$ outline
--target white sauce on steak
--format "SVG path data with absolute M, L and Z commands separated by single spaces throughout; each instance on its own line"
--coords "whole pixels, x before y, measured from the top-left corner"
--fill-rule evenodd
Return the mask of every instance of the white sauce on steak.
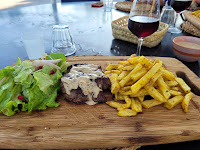
M 67 94 L 70 95 L 70 91 L 73 89 L 77 89 L 79 87 L 81 88 L 84 95 L 88 96 L 88 100 L 89 99 L 86 103 L 86 104 L 91 105 L 98 103 L 93 101 L 92 97 L 96 99 L 100 91 L 103 91 L 97 85 L 95 81 L 98 77 L 104 77 L 104 73 L 99 69 L 97 65 L 89 64 L 84 64 L 86 65 L 81 65 L 73 66 L 70 71 L 67 75 L 67 78 L 66 76 L 61 78 L 61 82 L 62 81 Z

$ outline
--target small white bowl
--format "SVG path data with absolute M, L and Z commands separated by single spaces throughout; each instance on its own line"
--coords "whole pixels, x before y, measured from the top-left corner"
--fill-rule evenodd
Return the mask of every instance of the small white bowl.
M 180 36 L 173 39 L 173 45 L 172 43 L 173 50 L 176 56 L 181 60 L 189 62 L 194 62 L 199 60 L 200 59 L 200 38 L 189 36 Z M 196 45 L 196 47 L 194 47 L 192 46 Z M 198 44 L 199 46 L 197 46 Z

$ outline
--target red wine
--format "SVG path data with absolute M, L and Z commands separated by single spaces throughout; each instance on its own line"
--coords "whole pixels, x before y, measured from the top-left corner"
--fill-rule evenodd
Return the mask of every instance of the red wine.
M 171 5 L 175 11 L 179 12 L 184 10 L 188 8 L 191 4 L 192 0 L 185 0 L 187 1 L 181 0 L 175 0 L 173 3 L 173 0 Z
M 134 17 L 130 17 L 128 22 L 128 26 L 129 30 L 139 38 L 148 36 L 155 32 L 156 31 L 157 31 L 159 24 L 159 19 L 157 18 L 145 16 L 132 16 Z

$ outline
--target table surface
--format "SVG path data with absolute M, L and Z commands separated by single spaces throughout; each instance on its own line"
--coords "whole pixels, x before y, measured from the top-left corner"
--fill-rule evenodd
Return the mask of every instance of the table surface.
M 137 45 L 120 40 L 114 39 L 112 35 L 111 22 L 121 17 L 128 15 L 128 13 L 117 10 L 113 7 L 112 12 L 104 12 L 103 7 L 99 8 L 94 8 L 90 6 L 92 2 L 70 2 L 66 3 L 57 3 L 47 4 L 25 7 L 9 9 L 9 10 L 0 11 L 0 69 L 16 62 L 19 56 L 23 60 L 27 60 L 28 58 L 27 54 L 22 42 L 21 37 L 24 33 L 39 33 L 43 35 L 45 43 L 45 51 L 48 55 L 51 51 L 51 46 L 52 26 L 56 24 L 67 24 L 70 26 L 70 30 L 77 49 L 76 55 L 91 55 L 98 54 L 103 55 L 124 56 L 128 56 L 136 52 Z M 188 35 L 187 33 L 173 34 L 167 32 L 159 45 L 153 48 L 142 47 L 141 55 L 149 56 L 175 57 L 172 48 L 172 39 L 177 36 Z M 144 150 L 152 149 L 157 150 L 165 149 L 178 150 L 188 150 L 192 149 L 195 150 L 200 149 L 200 141 L 193 141 L 189 142 L 177 143 L 164 145 L 146 146 L 139 149 Z M 198 76 L 200 77 L 200 61 L 190 63 L 182 62 L 187 66 Z

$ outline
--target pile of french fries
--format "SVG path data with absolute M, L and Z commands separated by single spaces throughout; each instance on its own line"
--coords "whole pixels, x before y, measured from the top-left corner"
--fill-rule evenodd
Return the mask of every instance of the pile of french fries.
M 171 109 L 180 103 L 182 103 L 183 112 L 187 112 L 189 103 L 192 97 L 191 88 L 185 83 L 183 79 L 174 76 L 173 73 L 165 69 L 161 60 L 149 60 L 143 56 L 137 57 L 134 55 L 130 55 L 132 56 L 126 60 L 128 61 L 119 62 L 116 64 L 109 64 L 106 68 L 105 74 L 110 78 L 111 84 L 111 93 L 114 94 L 115 101 L 107 101 L 107 104 L 117 109 L 119 116 L 135 116 L 137 113 L 142 112 L 143 107 L 146 108 L 150 108 L 157 105 L 163 104 L 164 108 Z
M 191 13 L 191 14 L 196 16 L 196 17 L 200 18 L 200 10 L 198 10 Z

